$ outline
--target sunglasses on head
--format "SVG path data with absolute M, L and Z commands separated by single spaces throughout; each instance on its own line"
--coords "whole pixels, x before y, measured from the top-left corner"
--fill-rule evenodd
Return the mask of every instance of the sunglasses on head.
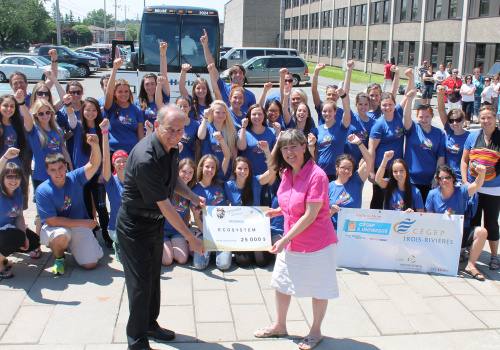
M 417 110 L 426 109 L 431 108 L 431 105 L 429 104 L 425 104 L 423 105 L 419 105 L 417 108 Z
M 19 175 L 5 175 L 5 178 L 9 180 L 20 180 L 21 178 L 21 176 Z
M 463 121 L 463 117 L 458 117 L 460 118 L 453 118 L 453 119 L 451 118 L 448 120 L 449 124 L 458 123 L 459 123 Z
M 325 89 L 331 89 L 329 88 L 338 89 L 338 86 L 336 85 L 329 85 L 325 87 L 327 88 Z
M 38 91 L 37 90 L 36 95 L 40 97 L 45 96 L 50 97 L 50 91 L 44 92 L 46 91 Z
M 68 91 L 69 94 L 74 95 L 82 95 L 83 93 L 83 91 L 81 90 L 77 90 L 73 91 Z
M 376 83 L 372 83 L 368 85 L 368 88 L 377 87 L 377 88 L 381 88 L 380 84 Z
M 37 112 L 37 116 L 42 117 L 45 115 L 52 115 L 52 111 L 50 110 L 48 110 L 44 112 Z

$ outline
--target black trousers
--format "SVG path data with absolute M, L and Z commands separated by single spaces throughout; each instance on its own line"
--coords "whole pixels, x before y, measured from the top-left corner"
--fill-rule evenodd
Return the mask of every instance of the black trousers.
M 425 207 L 426 201 L 426 200 L 431 189 L 431 186 L 429 185 L 411 184 L 419 190 L 422 197 L 423 203 Z
M 23 252 L 19 248 L 24 246 L 25 242 L 25 237 L 27 237 L 29 242 L 29 246 L 28 250 L 24 252 L 29 252 L 36 249 L 40 246 L 40 238 L 34 232 L 29 229 L 26 230 L 26 236 L 23 231 L 16 228 L 8 228 L 0 230 L 0 254 L 5 257 L 10 255 L 15 252 Z
M 98 180 L 100 174 L 95 174 L 90 181 L 89 181 L 84 185 L 83 192 L 84 202 L 86 207 L 87 213 L 89 218 L 93 218 L 92 203 L 92 198 L 99 217 L 99 223 L 104 241 L 108 242 L 112 241 L 108 234 L 108 230 L 109 216 L 106 206 L 102 207 L 99 205 Z
M 147 331 L 158 327 L 157 318 L 160 311 L 160 285 L 161 263 L 164 239 L 163 234 L 164 219 L 158 220 L 152 220 L 131 214 L 120 208 L 117 215 L 116 228 L 121 251 L 121 259 L 124 270 L 129 302 L 129 317 L 126 330 L 129 349 L 140 349 L 148 345 Z
M 370 209 L 383 209 L 385 192 L 382 188 L 375 183 L 373 183 L 373 194 L 372 199 L 370 205 Z M 389 171 L 390 170 L 386 169 L 384 174 L 384 178 L 388 178 L 389 176 Z M 374 170 L 375 174 L 377 173 L 378 169 L 379 168 L 375 168 Z
M 484 212 L 484 227 L 488 233 L 487 239 L 490 241 L 499 241 L 499 226 L 498 221 L 500 210 L 500 196 L 496 196 L 480 193 L 478 193 L 478 207 L 476 213 L 474 217 L 471 221 L 470 226 L 483 226 L 481 220 L 482 222 L 483 210 Z

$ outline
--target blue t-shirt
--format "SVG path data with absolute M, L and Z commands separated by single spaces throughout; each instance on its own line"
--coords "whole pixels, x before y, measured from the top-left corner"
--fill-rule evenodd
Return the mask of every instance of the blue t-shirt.
M 370 134 L 370 138 L 376 139 L 380 139 L 380 142 L 376 150 L 375 164 L 375 168 L 379 167 L 383 159 L 385 151 L 394 150 L 394 155 L 390 162 L 387 165 L 388 168 L 392 163 L 392 161 L 399 158 L 403 158 L 404 135 L 403 114 L 403 110 L 401 106 L 397 104 L 392 121 L 389 122 L 383 117 L 377 119 L 373 125 Z
M 31 106 L 31 97 L 32 93 L 27 93 L 27 97 L 25 99 L 25 103 L 26 107 L 30 108 Z
M 445 151 L 446 163 L 450 165 L 454 170 L 456 175 L 457 181 L 461 182 L 462 180 L 461 172 L 460 167 L 465 143 L 467 138 L 470 133 L 469 131 L 465 131 L 463 134 L 459 135 L 454 134 L 454 133 L 448 122 L 445 125 L 445 130 L 447 135 L 446 140 L 446 149 Z
M 226 206 L 226 197 L 224 191 L 220 186 L 216 185 L 210 185 L 204 188 L 199 182 L 192 190 L 193 193 L 206 199 L 206 206 L 214 206 L 218 205 L 222 206 Z M 191 203 L 191 206 L 197 206 L 193 203 Z
M 338 157 L 343 153 L 345 144 L 347 139 L 347 134 L 348 128 L 345 127 L 342 121 L 342 116 L 336 116 L 336 123 L 331 127 L 326 129 L 326 124 L 323 124 L 318 127 L 311 130 L 311 133 L 317 137 L 318 159 L 318 165 L 324 170 L 327 175 L 331 175 L 336 174 L 335 162 Z
M 322 109 L 323 101 L 320 100 L 320 105 L 317 107 L 315 107 L 318 117 L 318 125 L 321 125 L 325 123 L 325 120 L 322 114 Z M 338 120 L 338 118 L 342 118 L 344 111 L 339 105 L 337 105 L 337 109 L 335 117 L 335 120 Z M 340 99 L 337 101 L 340 102 Z
M 44 220 L 55 216 L 64 217 L 72 219 L 88 219 L 87 211 L 83 199 L 83 187 L 88 181 L 85 174 L 84 168 L 79 168 L 66 174 L 65 185 L 61 188 L 55 185 L 50 179 L 42 183 L 36 190 L 36 198 L 37 208 L 41 219 Z
M 241 113 L 241 116 L 237 116 L 231 109 L 230 107 L 229 109 L 230 113 L 233 121 L 233 123 L 237 130 L 241 128 L 241 123 L 244 118 L 245 118 L 245 114 L 243 113 Z
M 446 139 L 444 131 L 433 126 L 429 132 L 425 132 L 421 126 L 413 120 L 410 129 L 406 131 L 406 142 L 404 159 L 411 170 L 409 175 L 411 183 L 421 185 L 430 185 L 434 176 L 438 158 L 445 156 L 445 151 Z
M 15 219 L 22 213 L 23 207 L 23 198 L 20 186 L 14 190 L 13 197 L 12 199 L 7 198 L 4 194 L 0 194 L 0 228 L 8 224 L 14 225 Z
M 103 181 L 110 205 L 110 213 L 108 226 L 108 230 L 116 230 L 116 219 L 118 211 L 121 205 L 122 199 L 123 187 L 123 183 L 121 183 L 116 175 L 112 175 L 108 181 L 103 179 Z
M 181 140 L 183 147 L 182 151 L 179 155 L 179 161 L 185 158 L 190 158 L 194 160 L 195 158 L 195 142 L 198 138 L 197 134 L 200 123 L 196 120 L 190 119 L 190 122 L 188 126 L 184 126 L 184 134 Z
M 17 133 L 12 125 L 5 125 L 4 123 L 4 144 L 3 151 L 0 155 L 0 159 L 6 153 L 9 148 L 17 148 L 19 149 L 17 142 L 18 138 L 17 137 Z M 8 162 L 13 162 L 21 166 L 21 162 L 19 156 L 16 157 L 7 161 Z
M 105 96 L 102 97 L 98 99 L 97 100 L 100 106 L 100 107 L 104 107 L 105 101 Z
M 46 170 L 44 161 L 46 156 L 50 153 L 56 152 L 62 154 L 63 147 L 62 146 L 64 141 L 61 137 L 56 131 L 52 130 L 46 132 L 48 136 L 48 140 L 43 148 L 41 147 L 40 136 L 40 131 L 36 125 L 33 125 L 32 130 L 27 134 L 29 143 L 33 152 L 33 158 L 35 162 L 34 170 L 32 177 L 34 180 L 43 181 L 47 180 L 50 178 Z M 62 129 L 59 129 L 60 134 L 63 135 Z
M 266 107 L 268 104 L 271 100 L 275 100 L 281 103 L 281 96 L 279 91 L 275 93 L 270 95 L 266 98 Z
M 190 214 L 189 213 L 189 200 L 183 197 L 181 197 L 179 203 L 174 203 L 173 199 L 172 202 L 171 200 L 172 205 L 183 220 L 184 220 L 185 216 Z M 167 217 L 164 225 L 164 230 L 167 231 L 177 231 L 169 222 Z
M 361 119 L 357 113 L 354 113 L 351 109 L 351 123 L 349 127 L 347 132 L 347 136 L 353 134 L 354 134 L 361 140 L 364 145 L 368 148 L 369 137 L 372 127 L 375 122 L 376 121 L 370 118 L 366 123 Z M 344 148 L 344 152 L 353 156 L 358 163 L 362 158 L 362 154 L 358 146 L 350 143 L 346 140 Z
M 72 158 L 73 162 L 75 168 L 79 168 L 85 166 L 89 162 L 90 158 L 91 151 L 89 148 L 89 154 L 87 155 L 84 154 L 82 148 L 82 131 L 83 133 L 81 121 L 78 121 L 76 127 L 71 130 L 73 134 L 73 138 L 75 143 L 74 146 Z M 92 128 L 89 128 L 89 134 L 96 134 L 96 127 Z M 97 173 L 101 172 L 100 168 Z
M 138 142 L 138 123 L 144 123 L 144 117 L 140 108 L 134 104 L 130 103 L 127 108 L 119 107 L 119 112 L 118 117 L 116 114 L 115 103 L 114 101 L 108 110 L 105 110 L 105 116 L 109 121 L 109 140 L 110 150 L 114 152 L 121 149 L 128 153 L 129 153 Z
M 456 186 L 455 184 L 453 194 L 449 198 L 445 200 L 443 198 L 440 191 L 440 187 L 437 188 L 430 191 L 427 198 L 425 206 L 426 211 L 437 213 L 443 213 L 447 212 L 453 215 L 463 215 L 465 212 L 466 204 L 469 198 L 468 185 L 462 186 Z
M 210 106 L 206 106 L 198 104 L 198 112 L 195 116 L 194 103 L 195 102 L 192 102 L 190 112 L 189 110 L 189 116 L 190 118 L 201 122 L 203 119 L 204 111 Z M 191 100 L 192 101 L 194 101 L 192 96 L 190 94 L 189 96 Z
M 241 199 L 242 189 L 239 189 L 236 184 L 236 179 L 225 182 L 224 187 L 225 194 L 227 198 L 232 206 L 241 206 L 242 204 Z M 253 176 L 251 184 L 252 188 L 253 200 L 253 206 L 260 206 L 260 199 L 262 186 L 259 181 L 260 175 L 258 176 Z
M 378 109 L 374 111 L 369 111 L 365 114 L 372 119 L 376 120 L 377 119 L 381 116 L 381 111 L 382 110 Z
M 203 155 L 207 154 L 211 154 L 215 155 L 219 162 L 219 180 L 226 180 L 230 177 L 231 171 L 231 162 L 228 168 L 225 175 L 222 169 L 222 162 L 224 158 L 223 151 L 222 153 L 222 148 L 218 140 L 213 137 L 213 133 L 217 131 L 213 123 L 207 123 L 207 127 L 206 136 L 202 141 L 202 145 Z
M 220 92 L 222 96 L 222 100 L 229 106 L 230 104 L 229 99 L 230 91 L 231 93 L 232 84 L 228 84 L 224 82 L 223 82 L 221 78 L 219 78 L 217 82 Z M 244 114 L 245 114 L 251 105 L 256 104 L 256 102 L 255 95 L 250 91 L 245 88 L 244 87 L 245 95 L 245 100 L 243 104 L 240 109 Z
M 145 123 L 146 119 L 148 121 L 152 124 L 154 125 L 154 121 L 156 120 L 158 109 L 156 104 L 155 101 L 148 103 L 148 107 L 143 113 L 143 117 Z M 166 95 L 162 90 L 162 94 L 163 102 L 164 104 L 168 104 L 170 101 L 170 96 Z M 135 100 L 134 104 L 140 108 L 139 103 L 139 99 Z M 141 111 L 142 113 L 142 108 Z
M 483 76 L 479 76 L 477 80 L 476 81 L 473 77 L 473 83 L 476 88 L 474 94 L 475 97 L 481 97 L 481 93 L 483 92 L 485 83 L 485 79 Z
M 393 192 L 389 202 L 389 206 L 387 210 L 405 211 L 409 208 L 405 208 L 404 199 L 405 191 L 401 191 L 398 187 L 394 192 Z M 412 200 L 412 210 L 424 209 L 424 205 L 420 191 L 415 186 L 411 186 Z M 384 207 L 385 209 L 385 204 Z
M 482 130 L 472 131 L 469 135 L 464 145 L 464 149 L 469 151 L 473 150 L 477 151 L 479 158 L 474 160 L 473 154 L 470 155 L 470 163 L 484 165 L 486 169 L 485 181 L 482 187 L 500 187 L 500 179 L 498 166 L 500 160 L 496 161 L 495 157 L 500 151 L 500 130 L 496 129 L 492 135 L 489 146 L 485 145 L 484 136 Z M 475 178 L 471 176 L 469 166 L 467 172 L 468 182 L 472 184 L 475 180 Z
M 64 130 L 66 133 L 70 131 L 71 131 L 71 129 L 69 123 L 67 111 L 65 106 L 63 106 L 61 110 L 59 110 L 56 114 L 56 121 L 60 128 Z M 75 144 L 75 138 L 71 137 L 65 141 L 66 147 L 71 158 L 73 155 Z M 75 111 L 77 110 L 73 110 L 77 120 L 80 118 L 80 114 L 81 110 Z M 73 167 L 76 168 L 76 166 Z
M 271 218 L 270 222 L 271 232 L 276 232 L 282 234 L 283 234 L 284 230 L 284 217 L 285 216 L 282 215 Z M 270 184 L 271 200 L 271 208 L 275 209 L 279 208 L 279 204 L 278 200 L 277 191 L 281 181 L 277 178 L 275 182 L 271 185 Z
M 267 166 L 265 154 L 263 150 L 258 147 L 258 141 L 268 141 L 269 149 L 272 150 L 276 142 L 277 137 L 274 129 L 272 128 L 266 127 L 263 133 L 257 134 L 251 129 L 239 129 L 238 136 L 243 130 L 246 134 L 247 146 L 245 150 L 239 152 L 240 155 L 247 158 L 252 165 L 253 173 L 256 175 L 260 175 L 267 171 Z
M 360 177 L 357 170 L 349 179 L 345 184 L 341 185 L 337 185 L 335 181 L 330 182 L 329 187 L 329 194 L 330 206 L 335 205 L 346 208 L 361 208 L 362 202 L 362 193 L 364 182 Z M 338 212 L 332 215 L 332 220 L 335 230 L 337 230 Z

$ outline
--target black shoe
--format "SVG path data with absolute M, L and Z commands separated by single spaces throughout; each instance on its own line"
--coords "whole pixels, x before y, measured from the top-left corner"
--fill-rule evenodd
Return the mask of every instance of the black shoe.
M 114 250 L 113 245 L 113 241 L 111 240 L 107 241 L 105 241 L 105 246 L 110 250 Z
M 126 348 L 129 350 L 155 350 L 152 348 L 148 345 L 148 346 L 143 347 L 139 349 L 132 349 L 129 347 Z
M 175 339 L 175 332 L 159 327 L 154 330 L 151 330 L 147 332 L 147 336 L 151 338 L 156 342 L 162 342 L 171 341 Z

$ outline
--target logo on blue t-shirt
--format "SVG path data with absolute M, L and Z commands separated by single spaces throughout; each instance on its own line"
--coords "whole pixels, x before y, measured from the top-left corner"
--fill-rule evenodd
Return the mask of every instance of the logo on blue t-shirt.
M 122 116 L 122 115 L 119 116 L 119 120 L 122 124 L 127 125 L 131 125 L 132 123 L 132 118 L 128 116 L 128 113 L 126 116 Z
M 425 149 L 428 150 L 430 150 L 433 146 L 433 145 L 432 141 L 428 138 L 429 139 L 424 140 L 421 144 L 420 146 Z
M 362 141 L 367 140 L 369 136 L 366 130 L 364 129 L 362 130 L 361 130 L 359 134 L 356 134 L 357 137 Z
M 63 205 L 60 210 L 61 212 L 66 210 L 70 208 L 72 204 L 71 201 L 71 200 L 67 195 L 63 204 Z
M 448 151 L 455 154 L 458 154 L 460 150 L 460 147 L 458 143 L 455 144 L 447 147 L 447 149 Z
M 215 196 L 213 200 L 212 205 L 216 205 L 222 202 L 223 200 L 224 195 L 223 192 L 217 191 L 215 192 Z
M 191 137 L 189 137 L 187 132 L 185 133 L 184 134 L 181 140 L 181 142 L 182 142 L 186 143 L 190 141 Z
M 16 139 L 14 136 L 14 135 L 11 134 L 6 137 L 4 145 L 5 145 L 5 148 L 9 148 L 14 147 L 15 144 L 17 140 Z
M 403 128 L 402 128 L 398 126 L 397 126 L 395 130 L 395 138 L 399 138 L 399 137 L 403 136 Z
M 404 210 L 404 200 L 401 200 L 394 202 L 392 205 L 393 210 L 397 210 L 402 211 Z
M 6 213 L 6 216 L 10 218 L 14 218 L 18 216 L 19 216 L 20 212 L 17 205 L 14 205 L 11 210 Z
M 187 209 L 188 207 L 187 200 L 182 200 L 178 205 L 174 205 L 174 207 L 176 211 L 181 213 Z
M 344 191 L 339 197 L 337 202 L 336 205 L 340 205 L 350 200 L 351 197 L 350 197 L 349 193 L 348 193 Z
M 50 149 L 59 149 L 60 145 L 60 141 L 56 140 L 58 139 L 54 137 L 53 139 L 49 140 L 49 142 L 47 148 Z
M 320 143 L 320 146 L 324 146 L 330 144 L 332 140 L 331 134 L 327 136 L 326 135 Z

